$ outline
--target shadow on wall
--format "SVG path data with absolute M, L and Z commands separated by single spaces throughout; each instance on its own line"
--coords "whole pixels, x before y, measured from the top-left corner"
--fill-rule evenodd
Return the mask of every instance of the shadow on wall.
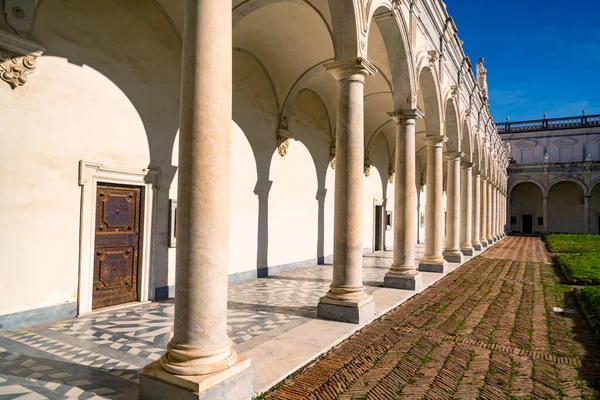
M 241 49 L 234 49 L 233 106 L 233 119 L 243 132 L 252 150 L 256 169 L 256 182 L 254 193 L 258 198 L 256 226 L 236 226 L 236 221 L 232 221 L 232 230 L 245 229 L 248 235 L 256 235 L 256 276 L 261 277 L 290 268 L 317 263 L 321 264 L 327 261 L 327 224 L 326 217 L 333 209 L 333 190 L 328 190 L 328 184 L 332 183 L 333 171 L 329 166 L 329 150 L 331 138 L 330 122 L 325 107 L 316 93 L 306 89 L 300 92 L 293 106 L 289 122 L 289 129 L 295 137 L 289 141 L 289 147 L 285 156 L 279 155 L 277 139 L 278 104 L 274 88 L 264 68 L 255 57 Z M 236 165 L 233 172 L 235 182 L 235 174 L 247 174 L 243 170 L 251 165 Z
M 48 47 L 44 56 L 48 63 L 61 64 L 63 59 L 82 68 L 67 79 L 63 80 L 51 96 L 57 99 L 69 99 L 83 106 L 77 110 L 62 110 L 65 128 L 74 127 L 79 135 L 86 137 L 86 141 L 76 140 L 85 146 L 79 153 L 89 161 L 111 163 L 136 169 L 151 168 L 161 170 L 161 185 L 158 194 L 158 204 L 153 265 L 160 266 L 153 273 L 155 280 L 161 284 L 167 284 L 167 237 L 169 191 L 176 169 L 171 163 L 172 148 L 178 128 L 181 48 L 178 37 L 161 11 L 149 0 L 86 2 L 64 0 L 40 2 L 31 36 Z M 103 96 L 115 96 L 120 98 L 123 93 L 139 115 L 128 114 L 117 106 Z M 147 145 L 138 140 L 134 146 L 129 147 L 140 131 L 146 133 Z M 90 80 L 94 70 L 113 83 L 112 86 L 100 78 Z M 138 165 L 140 159 L 150 160 L 147 165 Z M 53 69 L 65 69 L 59 65 L 51 65 Z M 61 79 L 57 73 L 52 79 Z M 71 21 L 62 25 L 60 21 Z

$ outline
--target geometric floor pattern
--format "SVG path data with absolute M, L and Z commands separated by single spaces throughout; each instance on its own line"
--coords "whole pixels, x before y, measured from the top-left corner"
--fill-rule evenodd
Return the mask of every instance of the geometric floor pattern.
M 148 303 L 33 327 L 0 333 L 0 399 L 44 399 L 87 398 L 132 399 L 137 398 L 139 369 L 160 357 L 172 335 L 174 303 L 170 300 Z M 257 345 L 316 317 L 318 299 L 328 291 L 332 278 L 332 265 L 322 265 L 287 272 L 261 279 L 230 285 L 228 301 L 228 333 L 238 351 Z M 383 278 L 392 262 L 392 252 L 378 252 L 364 257 L 363 275 L 367 293 L 383 286 Z M 422 252 L 422 246 L 417 246 L 417 259 Z

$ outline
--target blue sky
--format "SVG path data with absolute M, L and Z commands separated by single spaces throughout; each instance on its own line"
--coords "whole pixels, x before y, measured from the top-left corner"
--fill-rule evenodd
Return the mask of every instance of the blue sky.
M 588 114 L 600 114 L 600 0 L 574 0 L 570 1 L 546 0 L 445 0 L 449 14 L 456 22 L 459 37 L 464 43 L 463 47 L 474 68 L 478 59 L 484 56 L 488 80 L 490 110 L 495 122 L 503 122 L 507 116 L 513 121 L 539 119 L 547 112 L 549 118 L 580 115 L 584 108 Z

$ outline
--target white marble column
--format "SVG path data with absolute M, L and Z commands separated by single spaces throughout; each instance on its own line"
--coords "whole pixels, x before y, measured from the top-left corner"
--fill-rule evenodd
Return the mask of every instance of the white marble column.
M 320 299 L 318 306 L 318 316 L 322 318 L 353 323 L 361 323 L 371 318 L 374 314 L 375 304 L 372 296 L 366 294 L 362 281 L 363 233 L 362 219 L 364 166 L 364 106 L 363 102 L 365 77 L 376 72 L 376 68 L 365 59 L 326 63 L 326 68 L 337 80 L 338 94 L 334 213 L 334 252 L 333 281 L 327 294 Z
M 508 196 L 506 197 L 506 201 L 507 225 L 507 233 L 512 233 L 512 226 L 511 219 L 512 215 L 511 206 L 511 200 L 512 200 L 510 196 Z
M 393 115 L 396 123 L 395 179 L 394 230 L 394 261 L 384 280 L 384 285 L 388 287 L 411 290 L 420 290 L 423 285 L 422 275 L 415 266 L 416 220 L 416 211 L 417 197 L 415 182 L 415 140 L 416 118 L 423 118 L 423 114 L 417 109 L 398 112 Z
M 443 273 L 447 271 L 447 262 L 443 257 L 442 253 L 443 249 L 442 243 L 442 239 L 444 223 L 443 202 L 443 144 L 445 140 L 445 136 L 430 136 L 425 139 L 427 143 L 427 181 L 425 229 L 425 253 L 419 264 L 419 270 L 423 271 Z
M 543 199 L 542 209 L 543 217 L 543 233 L 545 233 L 549 232 L 548 229 L 548 196 L 544 194 Z M 535 229 L 532 230 L 535 231 Z
M 492 182 L 490 177 L 486 183 L 486 197 L 487 201 L 486 208 L 486 238 L 489 245 L 494 244 L 494 239 L 492 233 L 493 229 L 492 224 L 493 210 L 492 203 L 493 205 L 492 186 Z
M 505 209 L 506 211 L 505 204 L 505 198 L 504 191 L 502 188 L 500 195 L 500 204 L 501 220 L 500 225 L 501 223 L 500 229 L 501 227 L 501 236 L 503 237 L 505 236 L 506 228 L 506 220 Z
M 487 218 L 488 210 L 487 205 L 488 201 L 487 182 L 487 177 L 483 176 L 481 178 L 481 200 L 480 231 L 480 240 L 483 248 L 487 247 L 492 243 L 488 243 L 487 234 Z
M 504 217 L 501 221 L 505 224 L 502 227 L 502 236 L 506 237 L 508 233 L 508 225 L 510 222 L 510 220 L 508 216 L 508 202 L 506 198 L 506 192 L 502 192 L 502 212 Z
M 591 233 L 591 225 L 590 221 L 591 217 L 591 195 L 585 195 L 584 198 L 584 232 L 587 233 Z
M 213 398 L 220 395 L 239 398 L 249 397 L 253 394 L 250 360 L 238 359 L 227 333 L 227 317 L 231 140 L 232 100 L 232 39 L 231 0 L 185 0 L 185 10 L 182 64 L 179 147 L 177 243 L 174 322 L 173 337 L 167 346 L 167 352 L 156 362 L 144 368 L 140 381 L 140 399 L 181 398 Z M 211 382 L 221 380 L 227 383 L 224 388 Z
M 446 248 L 443 253 L 444 259 L 450 262 L 461 263 L 463 260 L 463 255 L 460 249 L 460 205 L 460 163 L 461 159 L 464 154 L 460 152 L 449 152 L 445 154 L 448 162 L 447 193 L 447 211 L 446 234 Z
M 474 250 L 478 251 L 482 251 L 482 244 L 480 240 L 481 224 L 481 173 L 473 171 L 473 177 L 472 185 L 473 189 L 472 191 L 473 195 L 472 208 L 472 246 Z
M 462 253 L 466 256 L 473 256 L 474 252 L 472 241 L 472 216 L 473 212 L 472 179 L 472 171 L 473 163 L 463 162 L 465 163 L 461 163 L 461 201 L 460 224 L 460 248 Z
M 495 185 L 492 189 L 494 194 L 494 204 L 493 202 L 494 210 L 493 216 L 494 220 L 494 230 L 492 233 L 492 235 L 496 241 L 500 240 L 500 212 L 499 203 L 500 205 L 498 194 L 498 186 Z

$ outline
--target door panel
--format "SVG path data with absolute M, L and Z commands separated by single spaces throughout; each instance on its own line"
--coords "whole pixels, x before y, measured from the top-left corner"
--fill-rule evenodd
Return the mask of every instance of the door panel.
M 140 212 L 142 188 L 137 187 L 98 185 L 96 199 L 95 252 L 92 309 L 110 306 L 138 300 L 137 278 L 138 274 L 138 252 L 140 244 Z
M 533 216 L 531 215 L 523 215 L 523 233 L 533 233 Z

